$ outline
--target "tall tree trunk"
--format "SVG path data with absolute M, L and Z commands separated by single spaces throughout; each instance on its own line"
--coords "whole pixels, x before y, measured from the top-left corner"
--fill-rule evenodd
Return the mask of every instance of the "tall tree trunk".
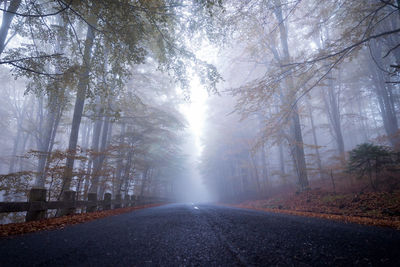
M 344 143 L 341 126 L 340 111 L 339 106 L 338 95 L 334 88 L 334 84 L 332 74 L 329 74 L 328 83 L 328 88 L 326 88 L 326 93 L 324 93 L 324 99 L 326 108 L 326 112 L 331 125 L 336 143 L 339 156 L 342 163 L 344 164 L 345 158 L 345 154 Z
M 79 177 L 79 187 L 76 191 L 76 200 L 81 200 L 79 199 L 85 200 L 87 199 L 87 195 L 86 186 L 87 179 L 88 161 L 83 161 L 83 159 L 80 163 L 79 167 L 81 172 L 82 172 Z M 89 145 L 90 135 L 90 127 L 89 129 L 90 121 L 86 119 L 82 126 L 81 135 L 81 150 L 84 155 L 88 156 L 89 148 L 88 150 Z
M 120 185 L 120 189 L 118 190 L 122 191 L 122 185 L 124 188 L 124 195 L 127 195 L 129 190 L 128 186 L 130 178 L 130 175 L 129 177 L 132 168 L 133 158 L 134 152 L 132 147 L 131 150 L 128 151 L 127 156 L 126 162 L 123 174 L 123 177 Z
M 293 154 L 295 158 L 297 171 L 298 181 L 301 190 L 306 190 L 309 184 L 307 174 L 302 134 L 297 104 L 294 101 L 296 97 L 295 92 L 291 92 L 294 88 L 292 77 L 289 75 L 286 80 L 287 89 L 284 95 L 287 108 L 291 108 L 290 112 L 291 128 L 291 138 L 290 142 L 293 149 Z M 275 15 L 279 25 L 280 39 L 283 53 L 282 60 L 283 65 L 284 65 L 290 62 L 290 55 L 288 46 L 288 42 L 287 29 L 286 24 L 283 18 L 281 0 L 274 0 L 275 8 Z
M 3 12 L 2 22 L 0 30 L 0 55 L 2 54 L 4 50 L 6 45 L 6 41 L 11 24 L 12 21 L 15 16 L 15 14 L 20 6 L 21 2 L 21 0 L 12 0 L 10 3 L 9 7 L 7 8 L 7 12 Z
M 253 170 L 252 172 L 254 176 L 254 181 L 255 179 L 257 192 L 259 194 L 261 191 L 261 186 L 260 181 L 259 174 L 257 166 L 257 163 L 255 159 L 256 154 L 254 154 L 250 153 L 249 157 L 250 157 L 251 162 L 253 166 Z
M 267 160 L 265 150 L 265 145 L 264 143 L 261 147 L 261 155 L 262 173 L 262 178 L 264 182 L 266 192 L 267 190 L 267 193 L 270 187 L 269 179 L 268 175 L 267 166 Z
M 376 40 L 372 40 L 370 43 L 371 50 L 373 59 L 369 60 L 375 86 L 375 91 L 378 101 L 383 122 L 385 131 L 388 137 L 389 141 L 393 148 L 400 149 L 400 139 L 397 118 L 394 105 L 393 104 L 393 97 L 390 86 L 386 84 L 385 75 L 379 67 L 383 67 L 382 56 L 382 48 L 378 45 Z M 379 65 L 377 67 L 374 61 Z
M 23 135 L 23 140 L 22 145 L 20 148 L 18 145 L 18 149 L 19 148 L 17 153 L 24 154 L 27 146 L 29 147 L 33 147 L 33 138 L 31 134 L 27 132 L 26 131 Z M 23 158 L 24 157 L 19 157 L 19 166 L 18 171 L 23 171 L 28 169 L 29 168 L 25 168 L 25 162 Z M 29 145 L 32 144 L 32 146 Z
M 45 171 L 46 161 L 48 157 L 49 159 L 49 153 L 52 151 L 49 151 L 49 146 L 55 120 L 55 113 L 53 110 L 49 110 L 47 120 L 46 120 L 44 132 L 39 141 L 38 147 L 39 153 L 38 157 L 37 178 L 36 176 L 35 186 L 39 188 L 44 188 L 45 184 L 45 180 L 46 176 Z M 51 104 L 51 101 L 49 101 L 49 104 Z
M 38 147 L 39 153 L 37 173 L 36 181 L 35 182 L 35 186 L 40 188 L 44 188 L 45 184 L 46 174 L 46 170 L 48 169 L 48 165 L 54 143 L 55 137 L 58 127 L 61 116 L 64 108 L 64 104 L 60 98 L 59 92 L 50 92 L 49 94 L 47 106 L 47 111 L 44 128 L 41 132 L 43 133 L 40 138 Z M 62 95 L 64 95 L 64 91 L 62 88 L 61 91 Z
M 15 171 L 15 164 L 17 159 L 17 155 L 18 149 L 21 139 L 22 129 L 21 130 L 19 126 L 17 129 L 17 134 L 14 140 L 13 150 L 12 153 L 9 168 L 9 173 L 14 173 Z
M 123 159 L 124 151 L 123 146 L 125 142 L 125 137 L 126 123 L 124 122 L 121 123 L 121 128 L 119 144 L 118 161 L 117 159 L 116 174 L 117 190 L 116 194 L 121 194 L 121 190 L 123 181 L 122 182 L 121 175 L 122 177 Z
M 82 72 L 79 79 L 75 104 L 74 109 L 71 131 L 70 136 L 68 149 L 69 155 L 67 159 L 65 171 L 63 177 L 63 183 L 62 192 L 70 189 L 72 177 L 74 161 L 76 150 L 81 119 L 82 117 L 86 94 L 87 89 L 89 82 L 90 65 L 93 43 L 95 36 L 94 31 L 91 25 L 88 25 L 83 58 Z
M 344 142 L 341 125 L 341 119 L 339 103 L 339 93 L 335 89 L 334 79 L 333 77 L 332 70 L 330 71 L 327 69 L 329 72 L 327 76 L 328 86 L 323 92 L 323 99 L 325 103 L 326 111 L 330 124 L 334 139 L 335 139 L 338 153 L 340 160 L 343 166 L 345 163 L 345 151 Z M 322 49 L 325 48 L 326 43 L 329 41 L 330 37 L 328 28 L 320 29 L 319 47 Z M 340 75 L 337 84 L 340 85 Z
M 363 138 L 362 142 L 366 142 L 369 140 L 370 136 L 370 129 L 366 123 L 363 114 L 365 114 L 364 110 L 365 108 L 361 105 L 364 104 L 360 101 L 357 101 L 357 111 L 359 115 L 360 119 L 359 121 L 362 134 Z M 361 92 L 358 93 L 361 95 Z
M 321 159 L 319 151 L 319 146 L 315 127 L 314 122 L 312 111 L 311 102 L 310 104 L 308 100 L 307 103 L 309 115 L 311 126 L 312 133 L 313 137 L 314 147 L 315 145 L 315 150 L 317 165 L 321 180 L 323 177 L 323 173 Z
M 90 180 L 91 169 L 92 163 L 92 159 L 90 156 L 89 159 L 87 163 L 85 176 L 83 190 L 83 198 L 84 200 L 87 199 L 88 195 Z M 86 155 L 89 155 L 89 140 L 91 135 L 92 127 L 92 123 L 89 121 L 88 120 L 86 135 L 85 139 L 86 139 L 85 143 L 87 144 L 86 149 Z
M 294 152 L 295 158 L 298 177 L 298 181 L 301 190 L 307 190 L 309 185 L 308 181 L 306 165 L 304 149 L 303 145 L 304 143 L 303 141 L 299 115 L 298 114 L 298 109 L 296 103 L 293 107 L 292 122 L 292 128 L 293 138 L 292 143 L 294 148 Z
M 23 137 L 23 124 L 27 107 L 28 107 L 28 103 L 24 100 L 21 112 L 20 113 L 17 107 L 16 110 L 15 115 L 17 122 L 17 134 L 14 140 L 13 149 L 13 150 L 9 167 L 9 173 L 12 173 L 16 171 L 15 165 L 18 160 L 17 159 L 17 155 L 20 150 L 21 140 Z
M 89 160 L 88 165 L 85 184 L 88 189 L 90 185 L 89 193 L 97 193 L 97 191 L 94 191 L 93 183 L 93 179 L 94 173 L 97 169 L 97 165 L 99 154 L 99 146 L 102 126 L 103 122 L 101 118 L 102 112 L 99 105 L 98 100 L 96 104 L 95 120 L 93 126 L 92 140 L 91 147 L 91 155 Z
M 267 170 L 267 163 L 265 149 L 265 143 L 262 143 L 261 147 L 260 148 L 260 154 L 261 172 L 261 179 L 263 183 L 264 189 L 264 190 L 268 190 L 269 188 L 269 182 Z M 261 133 L 263 130 L 263 119 L 262 115 L 259 114 L 258 117 L 259 129 Z
M 53 151 L 53 147 L 55 142 L 56 132 L 58 128 L 59 123 L 65 106 L 63 105 L 57 107 L 57 111 L 56 116 L 54 122 L 54 126 L 53 124 L 52 131 L 50 137 L 48 149 L 49 152 Z M 48 153 L 45 166 L 44 171 L 46 171 L 49 169 L 51 153 Z
M 282 140 L 279 144 L 278 148 L 279 156 L 279 160 L 280 172 L 282 176 L 286 176 L 285 164 L 284 149 L 283 145 L 283 141 Z
M 150 171 L 149 167 L 146 167 L 142 175 L 142 180 L 140 192 L 140 196 L 141 198 L 144 194 L 146 186 L 147 181 L 149 174 L 149 169 Z
M 106 147 L 109 128 L 110 123 L 108 122 L 110 121 L 109 117 L 104 117 L 104 121 L 102 129 L 100 147 L 99 151 L 99 155 L 98 155 L 93 168 L 92 183 L 90 191 L 90 193 L 98 193 L 99 189 L 99 183 L 101 175 L 100 176 L 101 172 L 105 158 Z

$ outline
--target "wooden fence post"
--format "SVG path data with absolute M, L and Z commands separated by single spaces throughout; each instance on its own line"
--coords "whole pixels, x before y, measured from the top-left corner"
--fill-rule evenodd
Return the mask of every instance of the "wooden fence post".
M 32 188 L 29 193 L 28 200 L 29 203 L 30 201 L 29 209 L 26 214 L 25 220 L 28 221 L 26 222 L 33 221 L 43 219 L 46 217 L 46 209 L 44 205 L 44 204 L 46 200 L 46 192 L 47 190 L 43 188 Z
M 104 196 L 104 203 L 103 210 L 110 210 L 111 208 L 111 197 L 112 197 L 111 193 L 105 193 Z
M 121 194 L 117 194 L 115 198 L 116 202 L 115 206 L 114 204 L 114 209 L 121 208 L 121 204 L 122 204 L 121 202 L 122 198 Z
M 60 214 L 60 216 L 70 215 L 75 213 L 75 204 L 74 206 L 75 200 L 76 192 L 71 190 L 66 190 L 68 191 L 64 191 L 63 194 L 62 200 L 64 203 L 65 204 L 69 206 L 70 207 L 65 207 L 61 209 Z
M 88 201 L 91 202 L 96 202 L 96 204 L 88 204 L 87 209 L 86 207 L 86 212 L 93 212 L 97 210 L 97 193 L 88 193 Z

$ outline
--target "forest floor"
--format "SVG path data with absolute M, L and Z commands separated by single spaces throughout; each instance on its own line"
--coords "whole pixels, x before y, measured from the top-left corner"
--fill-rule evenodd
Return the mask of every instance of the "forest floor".
M 389 192 L 334 193 L 320 189 L 313 189 L 305 192 L 284 194 L 262 200 L 246 201 L 236 205 L 236 207 L 254 209 L 272 212 L 283 213 L 302 216 L 324 218 L 347 222 L 370 225 L 390 227 L 400 230 L 400 190 Z
M 71 215 L 54 218 L 45 219 L 37 221 L 26 222 L 5 224 L 0 225 L 0 238 L 34 232 L 38 231 L 45 230 L 61 229 L 68 225 L 78 224 L 90 221 L 97 219 L 120 214 L 130 212 L 135 210 L 158 206 L 163 205 L 164 204 L 150 204 L 134 207 L 129 207 L 103 211 L 99 211 L 88 213 L 75 214 Z

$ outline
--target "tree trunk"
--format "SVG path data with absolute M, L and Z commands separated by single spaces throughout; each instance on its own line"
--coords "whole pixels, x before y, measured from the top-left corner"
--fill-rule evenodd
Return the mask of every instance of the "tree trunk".
M 327 77 L 328 85 L 323 92 L 323 99 L 325 103 L 326 112 L 329 120 L 334 139 L 335 139 L 338 153 L 340 160 L 343 166 L 345 163 L 345 152 L 344 141 L 341 126 L 341 119 L 339 103 L 339 93 L 335 89 L 334 79 L 332 73 L 333 70 L 326 70 L 329 71 Z M 325 28 L 324 30 L 325 36 L 323 34 L 323 29 L 320 29 L 320 33 L 319 46 L 321 49 L 325 48 L 325 45 L 329 39 L 329 29 Z M 340 85 L 340 81 L 336 83 Z
M 91 177 L 90 182 L 91 182 L 91 186 L 89 192 L 98 194 L 97 190 L 94 191 L 93 183 L 98 183 L 94 181 L 94 177 L 96 176 L 95 172 L 96 172 L 98 168 L 99 154 L 100 149 L 99 146 L 103 121 L 101 118 L 102 114 L 102 110 L 101 112 L 98 102 L 96 105 L 96 112 L 95 116 L 96 116 L 93 128 L 92 140 L 91 149 L 92 154 L 90 158 L 88 169 L 87 177 Z
M 17 134 L 14 140 L 13 150 L 12 153 L 9 168 L 9 173 L 14 173 L 15 171 L 15 165 L 17 157 L 18 147 L 20 143 L 21 135 L 22 128 L 21 130 L 20 127 L 18 127 L 17 132 Z
M 82 72 L 79 79 L 77 90 L 77 94 L 75 103 L 71 130 L 68 149 L 69 155 L 67 159 L 65 171 L 63 177 L 63 183 L 62 192 L 70 189 L 73 171 L 74 159 L 76 152 L 79 130 L 85 101 L 87 88 L 89 84 L 89 74 L 91 69 L 90 65 L 93 42 L 95 37 L 93 29 L 91 25 L 88 25 L 83 58 Z
M 55 119 L 55 113 L 51 111 L 48 112 L 48 117 L 46 121 L 44 132 L 39 141 L 38 148 L 39 152 L 38 159 L 37 176 L 36 177 L 35 186 L 39 188 L 44 188 L 45 184 L 45 180 L 46 176 L 45 171 L 46 161 L 48 157 L 49 159 L 49 153 L 52 151 L 49 151 L 49 147 L 51 135 L 51 131 L 52 132 Z
M 21 147 L 18 146 L 19 149 L 17 153 L 23 154 L 24 153 L 28 143 L 33 143 L 34 142 L 29 139 L 32 139 L 32 135 L 27 132 L 25 132 L 22 136 L 23 140 L 22 145 Z M 19 162 L 19 166 L 18 171 L 22 171 L 26 170 L 25 167 L 25 163 L 23 157 L 19 157 L 18 162 Z M 32 144 L 32 146 L 29 146 L 28 144 L 28 147 L 32 147 L 34 145 Z
M 251 162 L 253 166 L 253 172 L 252 172 L 254 175 L 254 179 L 256 183 L 256 185 L 257 193 L 260 194 L 261 190 L 260 180 L 259 178 L 259 174 L 256 161 L 255 158 L 255 154 L 252 154 L 251 151 L 249 156 L 251 161 Z
M 294 143 L 293 141 L 295 155 L 296 165 L 298 173 L 298 180 L 300 187 L 301 190 L 306 190 L 309 186 L 307 174 L 305 157 L 303 143 L 302 133 L 301 129 L 300 120 L 298 113 L 297 105 L 295 104 L 294 103 L 293 110 L 292 119 L 293 123 L 292 128 L 294 140 Z
M 54 143 L 54 141 L 57 130 L 62 113 L 64 104 L 58 99 L 57 93 L 50 92 L 48 100 L 47 114 L 45 122 L 45 126 L 42 132 L 44 132 L 40 139 L 38 148 L 39 152 L 38 164 L 36 181 L 35 182 L 35 186 L 39 188 L 44 188 L 45 184 L 46 174 L 46 170 L 48 169 L 48 165 Z M 64 90 L 61 92 L 64 93 Z
M 17 122 L 17 134 L 14 140 L 13 150 L 9 167 L 9 173 L 12 173 L 16 171 L 15 165 L 17 161 L 17 155 L 20 149 L 19 148 L 22 139 L 24 134 L 23 133 L 23 127 L 22 127 L 25 116 L 27 106 L 28 108 L 28 103 L 24 102 L 26 101 L 24 100 L 21 112 L 18 112 L 18 107 L 16 113 L 15 111 L 15 115 Z
M 2 54 L 5 48 L 6 44 L 6 37 L 7 39 L 9 28 L 10 30 L 11 23 L 15 15 L 15 14 L 20 6 L 21 2 L 21 0 L 12 0 L 6 12 L 3 11 L 3 15 L 2 22 L 0 30 L 0 55 Z
M 284 151 L 283 145 L 283 141 L 282 140 L 279 144 L 279 148 L 278 146 L 279 152 L 279 161 L 280 171 L 282 176 L 286 176 L 285 164 Z
M 339 106 L 338 95 L 334 90 L 333 80 L 331 79 L 330 78 L 329 83 L 330 84 L 328 89 L 329 101 L 331 109 L 332 122 L 335 134 L 339 155 L 341 157 L 341 161 L 344 162 L 345 158 L 344 159 L 345 154 L 344 143 L 341 126 L 340 111 Z
M 290 112 L 291 126 L 291 145 L 293 146 L 293 150 L 296 163 L 298 180 L 299 185 L 301 190 L 306 190 L 308 187 L 308 181 L 304 151 L 301 127 L 297 104 L 293 101 L 295 98 L 295 92 L 291 92 L 294 88 L 292 77 L 289 75 L 286 80 L 287 89 L 284 93 L 285 101 L 287 108 L 291 108 Z M 282 6 L 280 0 L 275 0 L 275 15 L 277 20 L 279 24 L 280 38 L 282 49 L 283 54 L 282 61 L 283 65 L 284 65 L 290 62 L 290 55 L 288 46 L 287 29 L 282 13 Z
M 140 197 L 142 197 L 144 194 L 147 181 L 149 173 L 149 167 L 146 167 L 145 170 L 142 175 L 142 180 L 140 193 Z
M 83 199 L 88 199 L 88 195 L 90 180 L 91 169 L 92 163 L 92 159 L 90 156 L 89 159 L 87 163 L 85 176 L 83 190 Z M 87 144 L 86 147 L 86 155 L 88 155 L 89 141 L 91 135 L 92 129 L 92 123 L 89 121 L 88 120 L 87 127 L 86 135 L 85 139 L 86 139 L 85 143 Z
M 120 186 L 120 193 L 122 190 L 122 185 L 124 188 L 124 194 L 126 195 L 129 189 L 128 186 L 130 178 L 129 175 L 131 171 L 133 160 L 133 154 L 134 156 L 133 148 L 128 152 L 125 166 L 123 174 L 123 177 Z
M 98 193 L 99 187 L 99 183 L 101 175 L 100 176 L 105 157 L 105 156 L 107 141 L 109 127 L 109 123 L 110 119 L 108 117 L 104 117 L 104 121 L 102 129 L 100 146 L 99 153 L 99 154 L 94 162 L 92 179 L 92 183 L 90 191 L 90 193 Z
M 375 86 L 374 87 L 376 95 L 377 96 L 385 131 L 388 137 L 388 139 L 392 147 L 398 149 L 400 146 L 400 140 L 398 124 L 395 109 L 393 103 L 393 97 L 389 85 L 386 85 L 384 73 L 377 67 L 382 67 L 383 64 L 382 59 L 382 48 L 378 45 L 376 40 L 372 40 L 370 43 L 373 58 L 369 61 L 373 76 Z M 379 66 L 376 66 L 374 59 L 376 62 Z
M 325 109 L 329 120 L 334 138 L 336 142 L 338 154 L 342 163 L 344 163 L 345 158 L 344 157 L 345 153 L 344 146 L 344 142 L 341 127 L 340 111 L 339 110 L 338 97 L 333 87 L 334 87 L 332 75 L 329 75 L 328 82 L 328 86 L 324 92 L 323 91 L 324 96 L 324 100 L 326 109 Z
M 307 101 L 308 110 L 309 114 L 312 132 L 315 149 L 315 150 L 317 165 L 321 180 L 323 177 L 323 173 L 321 159 L 318 146 L 318 141 L 313 117 L 311 104 Z
M 261 147 L 261 155 L 262 173 L 262 178 L 264 182 L 266 192 L 267 190 L 267 193 L 270 187 L 268 174 L 267 167 L 267 160 L 265 150 L 266 149 L 264 143 Z
M 117 164 L 116 169 L 116 176 L 117 190 L 116 194 L 121 194 L 122 182 L 123 182 L 121 178 L 122 174 L 124 150 L 123 147 L 125 140 L 125 134 L 126 126 L 125 122 L 122 122 L 121 124 L 121 128 L 119 144 L 119 148 Z
M 369 140 L 370 136 L 370 129 L 366 123 L 363 114 L 365 114 L 364 109 L 366 109 L 362 106 L 362 102 L 361 101 L 357 101 L 357 111 L 359 115 L 360 119 L 360 125 L 362 133 L 363 138 L 362 143 L 366 142 Z M 361 95 L 361 92 L 358 93 Z

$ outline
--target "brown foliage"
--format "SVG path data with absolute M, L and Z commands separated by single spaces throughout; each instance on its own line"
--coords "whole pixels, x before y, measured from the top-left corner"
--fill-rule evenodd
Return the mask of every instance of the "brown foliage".
M 22 234 L 34 232 L 44 230 L 63 229 L 65 226 L 82 223 L 90 221 L 97 219 L 120 214 L 130 212 L 135 210 L 158 206 L 163 204 L 150 204 L 134 207 L 130 207 L 104 211 L 100 211 L 89 213 L 76 214 L 72 215 L 55 218 L 47 219 L 36 221 L 20 223 L 15 223 L 0 225 L 0 237 L 5 237 Z
M 396 191 L 392 193 L 387 192 L 349 193 L 336 194 L 318 189 L 305 192 L 292 194 L 273 198 L 265 200 L 249 201 L 242 203 L 236 206 L 243 208 L 247 208 L 302 216 L 323 218 L 368 225 L 385 226 L 395 228 L 400 230 L 400 191 Z

